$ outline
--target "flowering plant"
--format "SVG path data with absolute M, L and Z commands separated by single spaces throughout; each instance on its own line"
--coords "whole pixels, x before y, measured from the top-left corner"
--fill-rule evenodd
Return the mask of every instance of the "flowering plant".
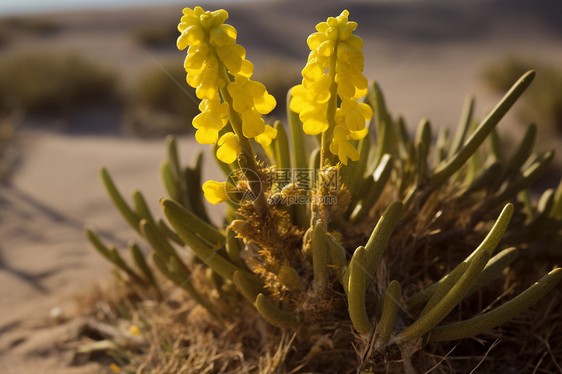
M 363 77 L 363 41 L 354 33 L 358 26 L 345 11 L 318 24 L 307 42 L 311 51 L 302 73 L 303 81 L 288 93 L 288 131 L 280 121 L 271 126 L 263 119 L 277 104 L 263 84 L 252 80 L 253 66 L 236 40 L 238 32 L 225 22 L 229 14 L 223 10 L 209 12 L 197 7 L 184 9 L 177 43 L 179 50 L 188 48 L 185 63 L 188 84 L 195 88 L 202 112 L 192 120 L 198 143 L 213 144 L 217 161 L 228 181 L 201 181 L 202 157 L 194 167 L 180 168 L 176 140 L 168 139 L 168 160 L 162 167 L 162 176 L 170 198 L 160 201 L 169 224 L 154 219 L 139 191 L 133 195 L 134 209 L 128 205 L 105 170 L 101 173 L 109 194 L 125 218 L 150 245 L 153 265 L 208 312 L 207 325 L 239 323 L 258 316 L 269 323 L 279 347 L 270 369 L 348 372 L 375 370 L 393 362 L 411 368 L 417 352 L 432 351 L 435 342 L 461 339 L 486 332 L 516 316 L 539 300 L 562 279 L 562 271 L 559 267 L 510 300 L 487 312 L 457 306 L 471 302 L 480 289 L 507 271 L 517 258 L 539 246 L 558 255 L 562 222 L 562 189 L 545 191 L 537 206 L 530 204 L 526 190 L 546 169 L 553 152 L 532 156 L 535 127 L 531 127 L 517 150 L 508 157 L 494 127 L 533 80 L 534 71 L 524 75 L 480 124 L 474 124 L 470 99 L 453 140 L 444 130 L 439 133 L 431 161 L 431 124 L 423 119 L 414 138 L 410 138 L 402 118 L 394 118 L 387 109 L 380 87 Z M 136 243 L 130 246 L 137 270 L 127 264 L 115 248 L 107 248 L 91 228 L 86 233 L 96 248 L 126 274 L 126 280 L 161 301 L 163 282 L 154 274 Z M 224 226 L 214 224 L 209 218 L 202 200 L 202 191 L 208 203 L 228 203 Z M 320 344 L 334 355 L 319 361 L 312 359 Z M 192 271 L 198 263 L 206 266 L 206 283 Z M 314 152 L 309 152 L 305 134 L 318 142 Z M 196 258 L 190 262 L 182 256 L 188 246 Z M 491 152 L 482 147 L 485 139 L 491 139 Z M 348 355 L 352 346 L 360 354 Z

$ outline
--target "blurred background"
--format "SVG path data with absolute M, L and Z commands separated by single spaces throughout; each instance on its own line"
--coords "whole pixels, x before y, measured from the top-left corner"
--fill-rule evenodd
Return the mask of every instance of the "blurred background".
M 99 168 L 106 165 L 125 195 L 138 187 L 158 213 L 157 200 L 163 193 L 157 170 L 165 155 L 163 137 L 168 133 L 179 134 L 182 160 L 190 163 L 199 149 L 209 150 L 193 142 L 191 120 L 198 112 L 194 92 L 186 83 L 182 64 L 186 53 L 176 50 L 177 26 L 183 7 L 201 5 L 206 9 L 227 8 L 231 24 L 238 29 L 238 43 L 247 49 L 247 58 L 255 64 L 255 79 L 264 83 L 280 104 L 271 117 L 284 118 L 286 90 L 298 82 L 308 54 L 306 39 L 317 23 L 348 8 L 351 19 L 360 23 L 356 33 L 364 39 L 365 76 L 380 83 L 392 114 L 402 114 L 411 130 L 426 116 L 435 128 L 456 126 L 465 98 L 470 94 L 476 97 L 476 117 L 482 119 L 507 89 L 526 69 L 536 69 L 538 78 L 499 126 L 499 132 L 516 144 L 528 124 L 534 122 L 539 126 L 538 150 L 562 149 L 562 2 L 558 0 L 355 0 L 344 1 L 259 0 L 241 2 L 232 0 L 190 2 L 142 0 L 4 0 L 0 2 L 0 331 L 8 337 L 0 346 L 0 366 L 14 372 L 29 372 L 30 359 L 45 342 L 54 334 L 46 326 L 25 331 L 26 321 L 36 321 L 66 302 L 72 294 L 107 276 L 109 266 L 87 245 L 83 236 L 82 225 L 93 223 L 106 238 L 123 247 L 131 234 L 109 201 L 99 179 Z M 57 372 L 66 360 L 38 354 L 37 363 Z M 562 158 L 560 153 L 549 179 L 542 182 L 545 187 L 556 187 Z M 220 177 L 208 152 L 204 179 Z

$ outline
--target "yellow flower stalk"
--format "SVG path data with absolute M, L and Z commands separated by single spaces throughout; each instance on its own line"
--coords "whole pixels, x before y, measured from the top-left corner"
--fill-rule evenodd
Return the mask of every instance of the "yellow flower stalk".
M 265 132 L 265 124 L 260 115 L 270 113 L 276 105 L 276 101 L 267 91 L 263 84 L 251 80 L 253 69 L 252 63 L 245 59 L 245 49 L 236 43 L 237 34 L 234 27 L 222 23 L 229 17 L 225 10 L 205 11 L 198 6 L 193 9 L 185 8 L 178 29 L 181 33 L 176 44 L 180 50 L 189 47 L 184 66 L 187 73 L 187 83 L 196 89 L 196 97 L 203 100 L 200 106 L 201 114 L 194 119 L 194 125 L 201 134 L 196 139 L 205 145 L 217 142 L 219 131 L 225 126 L 229 116 L 228 109 L 232 108 L 241 118 L 242 134 L 247 138 L 255 137 Z M 225 93 L 228 89 L 229 98 L 221 102 L 220 92 Z
M 257 169 L 251 144 L 248 140 L 253 138 L 265 147 L 269 146 L 272 139 L 276 137 L 276 131 L 265 123 L 262 116 L 275 108 L 276 100 L 267 91 L 264 85 L 250 79 L 253 73 L 253 64 L 246 59 L 245 49 L 236 43 L 237 33 L 234 27 L 223 23 L 228 17 L 226 10 L 206 11 L 198 5 L 195 9 L 185 8 L 178 29 L 181 33 L 176 43 L 180 50 L 189 48 L 184 65 L 187 75 L 187 83 L 196 89 L 196 96 L 202 100 L 200 107 L 201 113 L 193 119 L 193 126 L 197 129 L 196 140 L 202 144 L 213 144 L 218 142 L 217 158 L 225 163 L 230 164 L 237 160 L 240 154 L 244 155 L 242 167 L 250 169 L 254 173 L 248 173 L 248 177 L 257 175 Z M 233 132 L 228 131 L 219 138 L 219 133 L 230 122 Z
M 348 159 L 356 162 L 359 158 L 359 153 L 349 141 L 363 138 L 367 134 L 366 123 L 372 117 L 372 110 L 369 105 L 356 101 L 367 94 L 367 79 L 362 75 L 364 57 L 361 51 L 363 44 L 361 38 L 351 33 L 357 28 L 357 23 L 348 21 L 349 12 L 345 10 L 337 17 L 331 17 L 316 26 L 317 32 L 309 36 L 307 42 L 311 51 L 306 65 L 302 72 L 303 79 L 302 84 L 292 88 L 291 110 L 298 113 L 305 133 L 311 135 L 322 134 L 322 167 L 326 166 L 325 161 L 331 159 L 330 153 L 337 155 L 342 163 L 347 165 Z M 337 108 L 338 96 L 342 104 Z

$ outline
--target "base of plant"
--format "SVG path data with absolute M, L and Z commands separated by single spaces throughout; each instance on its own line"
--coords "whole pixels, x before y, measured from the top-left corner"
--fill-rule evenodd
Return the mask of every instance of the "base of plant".
M 289 373 L 294 372 L 355 373 L 370 343 L 354 334 L 350 323 L 334 330 L 334 326 L 324 326 L 322 330 L 297 339 L 296 334 L 284 332 L 263 320 L 250 304 L 243 310 L 224 309 L 221 303 L 216 304 L 218 314 L 222 317 L 220 323 L 182 292 L 169 283 L 162 291 L 166 301 L 158 301 L 121 281 L 115 280 L 109 285 L 91 292 L 79 301 L 79 318 L 88 317 L 103 325 L 110 325 L 122 333 L 121 345 L 103 346 L 100 341 L 115 341 L 115 335 L 105 336 L 98 330 L 94 335 L 90 329 L 79 340 L 80 362 L 102 361 L 106 367 L 112 362 L 124 373 L 135 372 L 141 367 L 145 373 Z M 422 373 L 433 367 L 433 373 L 468 372 L 479 364 L 479 373 L 516 372 L 531 372 L 536 368 L 541 372 L 557 372 L 557 357 L 562 357 L 562 326 L 559 313 L 555 307 L 562 299 L 562 290 L 555 289 L 549 297 L 501 328 L 479 336 L 474 339 L 426 345 L 423 350 L 417 350 L 410 358 L 410 364 Z M 506 298 L 521 291 L 534 280 L 533 274 L 544 272 L 548 267 L 526 264 L 510 270 L 504 280 L 494 282 L 486 294 L 504 294 Z M 377 357 L 377 364 L 367 364 L 365 368 L 375 373 L 404 373 L 404 360 L 397 349 L 391 349 L 385 357 Z M 478 312 L 481 307 L 477 302 L 487 295 L 476 295 L 462 304 L 462 313 Z M 131 326 L 138 326 L 140 333 L 131 340 Z M 206 281 L 202 271 L 196 273 L 197 283 Z M 98 340 L 92 341 L 93 334 Z

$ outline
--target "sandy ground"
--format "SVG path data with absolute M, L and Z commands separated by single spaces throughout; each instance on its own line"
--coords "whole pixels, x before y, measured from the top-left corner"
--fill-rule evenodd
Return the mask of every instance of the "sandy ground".
M 91 135 L 72 135 L 63 131 L 45 132 L 28 127 L 20 136 L 21 160 L 10 187 L 0 187 L 0 373 L 97 373 L 103 370 L 94 364 L 77 367 L 68 366 L 72 357 L 69 352 L 61 353 L 53 342 L 68 332 L 68 326 L 55 326 L 49 314 L 56 308 L 72 307 L 73 295 L 85 292 L 94 284 L 108 278 L 110 266 L 85 243 L 83 224 L 94 224 L 106 238 L 123 247 L 132 233 L 108 200 L 99 179 L 99 167 L 105 164 L 124 193 L 140 187 L 157 213 L 156 201 L 163 193 L 158 174 L 159 163 L 164 159 L 164 146 L 161 140 L 149 141 L 97 133 L 93 127 L 88 130 Z M 551 63 L 562 62 L 562 35 L 557 8 L 547 1 L 537 2 L 528 10 L 520 0 L 505 8 L 506 1 L 478 1 L 465 6 L 460 2 L 443 3 L 434 1 L 355 1 L 344 2 L 354 19 L 359 21 L 358 33 L 366 40 L 364 50 L 367 57 L 366 75 L 380 81 L 392 111 L 403 113 L 411 127 L 424 117 L 432 119 L 435 125 L 455 126 L 465 95 L 471 93 L 478 97 L 477 113 L 480 117 L 494 104 L 497 97 L 486 91 L 478 79 L 482 66 L 507 54 L 527 56 Z M 173 50 L 145 50 L 131 39 L 132 30 L 146 22 L 177 22 L 181 7 L 164 7 L 106 12 L 68 13 L 45 16 L 60 25 L 60 30 L 52 35 L 43 37 L 24 35 L 0 51 L 0 57 L 31 50 L 71 50 L 92 57 L 123 72 L 127 84 L 134 84 L 138 72 L 158 61 L 177 59 L 181 62 L 183 54 Z M 258 66 L 285 63 L 289 66 L 302 67 L 307 53 L 305 39 L 317 21 L 341 11 L 342 3 L 337 1 L 307 2 L 291 0 L 232 5 L 230 22 L 239 29 L 239 42 L 247 48 L 249 58 Z M 200 147 L 188 138 L 180 141 L 181 156 L 188 163 Z M 209 165 L 206 178 L 218 177 L 218 171 Z M 500 126 L 510 132 L 507 121 Z
M 71 308 L 75 296 L 88 291 L 93 284 L 108 278 L 110 267 L 86 242 L 83 229 L 84 223 L 93 224 L 106 239 L 125 249 L 128 238 L 137 239 L 112 206 L 98 177 L 100 165 L 105 165 L 110 170 L 123 193 L 127 194 L 135 188 L 141 189 L 158 216 L 157 198 L 164 196 L 157 169 L 165 154 L 162 141 L 129 140 L 98 137 L 69 137 L 61 134 L 26 134 L 22 136 L 25 143 L 25 157 L 10 187 L 0 189 L 1 219 L 0 239 L 0 365 L 2 372 L 25 373 L 30 362 L 36 361 L 49 372 L 59 372 L 60 358 L 56 357 L 51 334 L 69 334 L 69 328 L 51 329 L 48 316 L 58 309 Z M 183 161 L 190 162 L 201 147 L 189 139 L 182 139 L 180 143 Z M 211 168 L 206 178 L 218 178 L 217 171 Z

